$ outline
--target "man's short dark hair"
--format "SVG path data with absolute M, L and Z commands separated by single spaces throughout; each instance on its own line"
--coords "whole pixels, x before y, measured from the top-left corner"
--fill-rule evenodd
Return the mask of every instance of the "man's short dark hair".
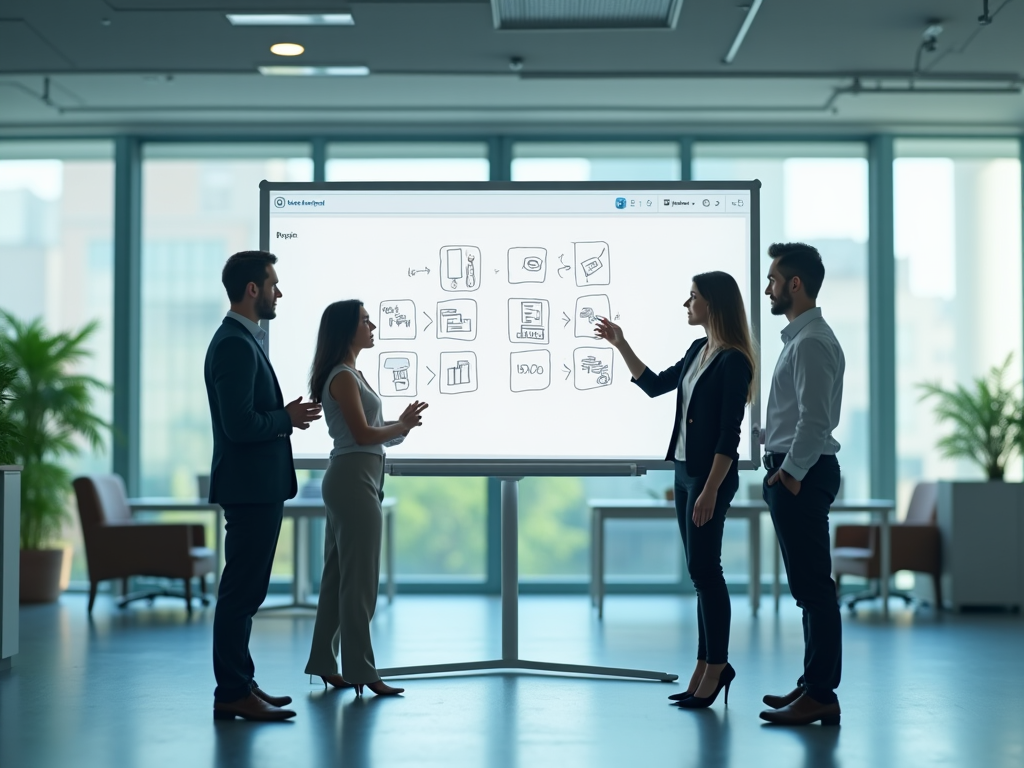
M 261 290 L 268 274 L 268 267 L 276 263 L 277 258 L 274 254 L 263 251 L 243 251 L 234 254 L 228 259 L 222 272 L 222 282 L 232 303 L 238 303 L 244 296 L 246 288 L 249 283 L 255 283 Z
M 806 293 L 812 299 L 816 299 L 825 276 L 825 269 L 820 254 L 816 248 L 803 243 L 773 243 L 768 249 L 768 255 L 773 259 L 777 259 L 777 268 L 788 281 L 794 277 L 799 277 Z

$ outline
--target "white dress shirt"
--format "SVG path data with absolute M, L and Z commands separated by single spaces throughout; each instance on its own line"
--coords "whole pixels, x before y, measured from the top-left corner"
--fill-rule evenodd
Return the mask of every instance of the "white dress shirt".
M 707 358 L 703 360 L 703 351 L 691 364 L 691 369 L 684 374 L 682 385 L 682 397 L 680 425 L 675 454 L 675 460 L 685 463 L 686 451 L 686 430 L 688 409 L 692 394 L 697 382 L 703 373 L 719 353 L 721 349 L 715 349 Z
M 765 451 L 788 454 L 780 467 L 800 482 L 822 455 L 835 455 L 841 447 L 832 435 L 840 420 L 845 358 L 842 349 L 832 330 L 824 320 L 820 308 L 813 308 L 803 313 L 786 326 L 781 333 L 784 345 L 774 372 L 767 406 Z
M 226 316 L 231 318 L 242 324 L 252 334 L 260 348 L 266 353 L 265 339 L 267 335 L 266 330 L 259 325 L 248 318 L 236 312 L 229 310 Z

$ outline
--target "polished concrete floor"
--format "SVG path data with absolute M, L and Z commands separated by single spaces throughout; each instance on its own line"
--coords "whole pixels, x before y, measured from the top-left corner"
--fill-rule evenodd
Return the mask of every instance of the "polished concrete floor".
M 584 767 L 615 766 L 842 768 L 936 766 L 1022 768 L 1024 758 L 1024 619 L 1014 614 L 936 615 L 895 610 L 887 625 L 870 606 L 853 616 L 844 611 L 845 670 L 839 694 L 843 710 L 842 727 L 777 728 L 758 720 L 763 693 L 788 691 L 798 675 L 802 650 L 799 614 L 790 604 L 774 617 L 766 599 L 760 619 L 751 620 L 744 597 L 735 599 L 731 661 L 738 671 L 727 710 L 721 698 L 710 710 L 691 712 L 668 706 L 666 695 L 682 688 L 666 683 L 521 674 L 489 674 L 407 679 L 404 698 L 355 697 L 352 691 L 325 691 L 302 675 L 312 628 L 311 614 L 258 617 L 251 641 L 260 684 L 269 692 L 292 694 L 299 717 L 286 725 L 212 721 L 211 608 L 187 618 L 179 603 L 167 600 L 119 611 L 101 596 L 92 622 L 87 621 L 84 598 L 66 595 L 58 605 L 22 608 L 22 651 L 11 670 L 0 674 L 0 765 L 4 768 L 121 768 L 231 766 L 302 768 L 309 766 Z M 606 599 L 604 622 L 598 622 L 585 597 L 523 597 L 519 611 L 522 658 L 667 670 L 689 677 L 695 638 L 693 598 L 613 596 Z M 492 598 L 399 596 L 391 607 L 382 603 L 373 626 L 379 666 L 492 658 L 500 655 L 499 602 Z

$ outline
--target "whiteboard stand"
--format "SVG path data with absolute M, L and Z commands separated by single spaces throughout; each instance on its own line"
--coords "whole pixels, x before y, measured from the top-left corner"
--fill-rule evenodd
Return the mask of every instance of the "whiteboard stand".
M 377 671 L 383 677 L 399 677 L 426 674 L 494 670 L 553 672 L 567 674 L 635 678 L 672 682 L 678 679 L 678 675 L 661 672 L 622 668 L 557 663 L 525 660 L 519 657 L 518 638 L 518 483 L 521 477 L 502 477 L 501 482 L 501 576 L 502 624 L 502 659 L 493 660 L 385 668 Z

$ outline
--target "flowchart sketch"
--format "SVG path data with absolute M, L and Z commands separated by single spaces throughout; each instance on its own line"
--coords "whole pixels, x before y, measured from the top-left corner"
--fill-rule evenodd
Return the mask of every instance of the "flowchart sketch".
M 542 283 L 546 280 L 547 260 L 547 249 L 538 247 L 513 247 L 508 250 L 508 280 L 510 284 L 533 283 Z
M 413 300 L 398 299 L 381 302 L 378 329 L 379 338 L 383 340 L 408 340 L 415 339 L 417 334 L 416 319 L 416 308 Z
M 546 350 L 529 350 L 520 352 L 513 352 L 510 356 L 511 375 L 510 388 L 512 392 L 540 391 L 550 387 L 551 375 L 550 351 Z
M 453 292 L 465 292 L 478 290 L 480 284 L 481 266 L 480 249 L 474 246 L 452 245 L 440 248 L 440 267 L 439 271 L 441 288 L 446 291 Z
M 574 385 L 578 390 L 589 390 L 608 386 L 612 383 L 613 347 L 581 347 L 575 349 L 573 353 L 574 367 L 573 365 Z
M 509 338 L 512 343 L 548 344 L 550 336 L 550 317 L 549 302 L 543 299 L 529 298 L 514 298 L 508 300 L 508 318 Z
M 436 326 L 438 339 L 452 339 L 468 341 L 475 341 L 477 334 L 477 301 L 470 299 L 455 299 L 437 303 L 437 311 Z
M 468 351 L 442 352 L 440 356 L 439 389 L 442 394 L 459 394 L 476 391 L 478 387 L 477 369 L 477 359 L 475 353 Z
M 595 285 L 610 285 L 610 253 L 608 243 L 603 241 L 574 242 L 575 277 L 577 286 L 584 287 Z
M 589 295 L 580 297 L 576 300 L 574 334 L 578 338 L 593 338 L 595 325 L 600 317 L 611 317 L 610 302 L 608 295 Z
M 382 352 L 379 356 L 378 393 L 384 397 L 405 397 L 412 398 L 417 396 L 418 383 L 417 378 L 417 355 L 413 352 Z

